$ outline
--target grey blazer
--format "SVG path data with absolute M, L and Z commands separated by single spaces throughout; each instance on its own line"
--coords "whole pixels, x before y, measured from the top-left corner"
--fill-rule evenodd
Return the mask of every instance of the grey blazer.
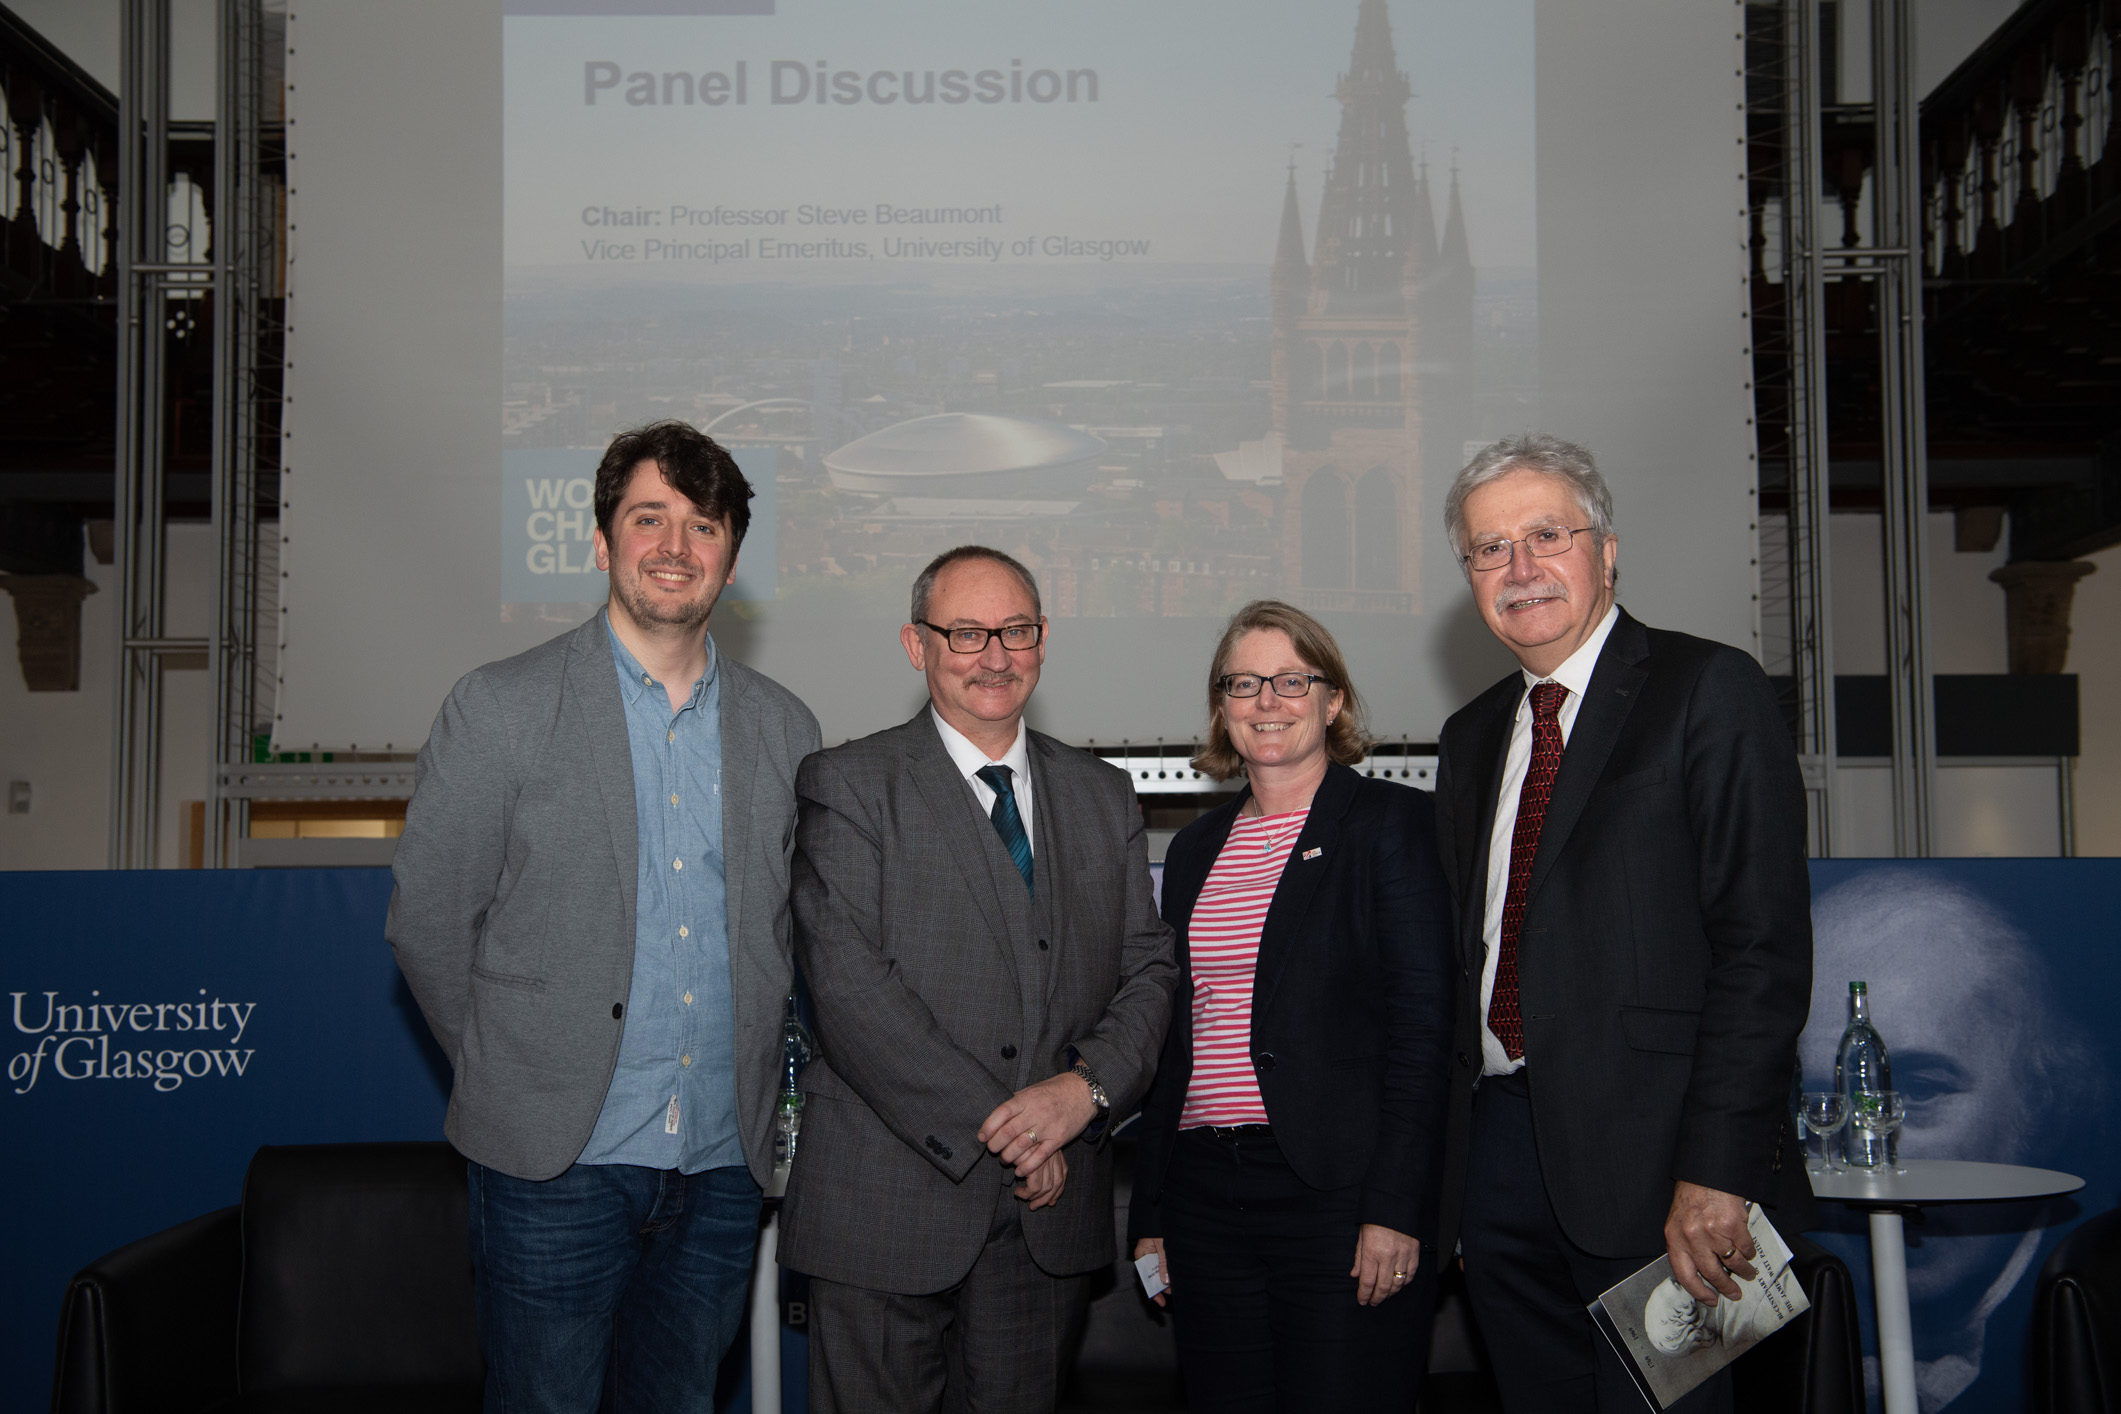
M 602 615 L 523 654 L 472 670 L 453 687 L 418 758 L 415 792 L 396 856 L 386 935 L 413 993 L 455 1073 L 444 1131 L 466 1157 L 514 1176 L 541 1181 L 565 1171 L 585 1146 L 603 1104 L 618 1053 L 633 965 L 637 876 L 637 816 L 629 741 L 608 630 Z M 762 1185 L 770 1173 L 772 1116 L 781 1060 L 781 1018 L 791 979 L 789 888 L 796 765 L 820 743 L 817 720 L 794 694 L 725 655 L 718 657 L 728 944 L 734 997 L 737 1114 L 749 1168 Z
M 1069 1069 L 1072 1046 L 1106 1087 L 1116 1118 L 1132 1111 L 1147 1089 L 1165 1032 L 1177 975 L 1170 932 L 1154 910 L 1141 814 L 1126 773 L 1039 733 L 1031 733 L 1036 891 L 1029 894 L 924 707 L 909 723 L 809 757 L 796 778 L 800 808 L 793 890 L 798 956 L 816 1009 L 821 1055 L 803 1073 L 807 1108 L 783 1214 L 782 1263 L 831 1280 L 905 1294 L 939 1291 L 964 1277 L 986 1241 L 1005 1172 L 975 1135 L 986 1115 L 1016 1090 Z M 1057 1205 L 1024 1215 L 1025 1242 L 1038 1266 L 1058 1276 L 1111 1264 L 1116 1252 L 1109 1147 L 1086 1136 L 1066 1146 L 1067 1186 Z

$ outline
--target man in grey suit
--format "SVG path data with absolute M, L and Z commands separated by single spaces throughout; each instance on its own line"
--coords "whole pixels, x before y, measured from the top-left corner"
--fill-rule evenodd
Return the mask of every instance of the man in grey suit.
M 611 575 L 608 607 L 593 620 L 526 653 L 469 672 L 448 695 L 425 747 L 396 862 L 387 934 L 413 992 L 455 1072 L 445 1131 L 468 1160 L 471 1239 L 489 1411 L 594 1411 L 608 1388 L 622 1411 L 711 1411 L 718 1363 L 739 1325 L 770 1157 L 784 1002 L 791 981 L 789 890 L 796 764 L 820 743 L 815 717 L 786 689 L 717 653 L 706 620 L 734 572 L 753 494 L 730 455 L 685 422 L 662 422 L 616 438 L 595 474 L 596 564 Z
M 1088 1276 L 1117 1255 L 1106 1123 L 1136 1105 L 1152 1076 L 1176 979 L 1170 936 L 1152 904 L 1142 816 L 1125 773 L 1022 725 L 1044 659 L 1046 626 L 1031 573 L 1002 552 L 968 545 L 939 556 L 917 579 L 902 642 L 931 699 L 908 723 L 812 756 L 801 766 L 794 888 L 798 955 L 816 1007 L 822 1055 L 806 1069 L 804 1133 L 783 1213 L 782 1263 L 812 1275 L 811 1408 L 816 1411 L 1053 1410 L 1072 1333 L 1085 1308 Z

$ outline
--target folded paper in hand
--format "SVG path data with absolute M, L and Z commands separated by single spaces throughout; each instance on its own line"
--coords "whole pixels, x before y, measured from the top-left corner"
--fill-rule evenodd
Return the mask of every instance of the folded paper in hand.
M 1661 1411 L 1808 1308 L 1809 1301 L 1794 1276 L 1791 1250 L 1755 1204 L 1747 1205 L 1748 1229 L 1758 1253 L 1752 1262 L 1758 1275 L 1752 1281 L 1734 1277 L 1744 1294 L 1738 1302 L 1723 1296 L 1714 1307 L 1700 1303 L 1674 1281 L 1669 1256 L 1662 1256 L 1604 1292 L 1589 1308 L 1592 1318 L 1623 1357 L 1623 1362 L 1652 1407 Z

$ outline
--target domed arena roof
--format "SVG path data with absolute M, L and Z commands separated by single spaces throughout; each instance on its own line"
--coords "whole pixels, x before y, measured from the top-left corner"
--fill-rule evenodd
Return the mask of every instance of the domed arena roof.
M 867 494 L 973 496 L 1069 495 L 1083 489 L 1107 447 L 1102 439 L 1064 424 L 990 414 L 946 413 L 912 419 L 866 435 L 824 456 L 823 463 L 838 488 Z

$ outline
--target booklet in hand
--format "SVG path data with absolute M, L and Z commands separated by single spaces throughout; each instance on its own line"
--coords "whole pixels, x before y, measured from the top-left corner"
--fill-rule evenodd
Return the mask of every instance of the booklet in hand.
M 1662 1411 L 1744 1352 L 1809 1308 L 1809 1301 L 1795 1278 L 1790 1249 L 1755 1203 L 1747 1206 L 1748 1229 L 1758 1253 L 1752 1264 L 1759 1275 L 1753 1280 L 1737 1279 L 1744 1298 L 1735 1302 L 1723 1296 L 1713 1308 L 1696 1300 L 1674 1281 L 1669 1256 L 1662 1256 L 1607 1290 L 1588 1307 L 1594 1321 L 1621 1354 L 1623 1363 L 1653 1408 Z

